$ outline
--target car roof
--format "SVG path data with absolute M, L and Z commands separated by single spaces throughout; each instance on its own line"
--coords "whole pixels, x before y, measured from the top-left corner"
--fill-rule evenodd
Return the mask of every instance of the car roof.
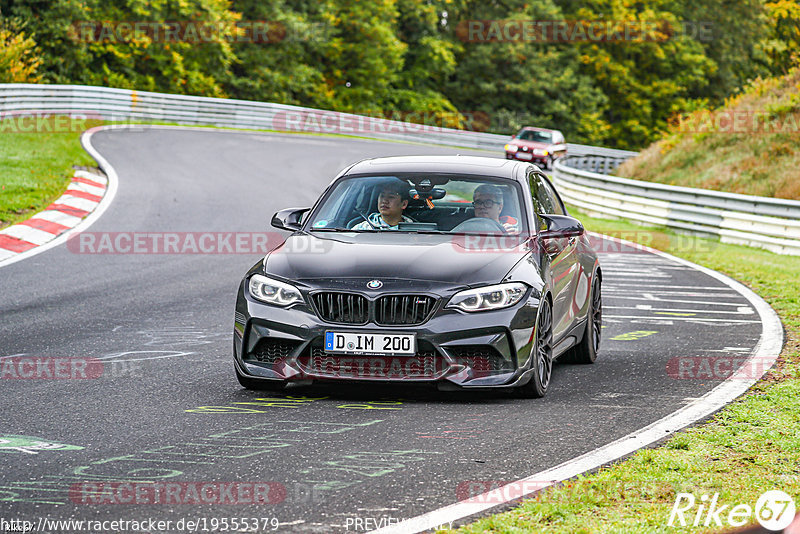
M 522 162 L 492 157 L 466 156 L 455 155 L 457 156 L 399 156 L 375 158 L 360 161 L 347 170 L 346 175 L 360 174 L 427 173 L 446 173 L 471 174 L 511 179 L 515 179 L 516 175 L 515 170 Z
M 530 131 L 551 132 L 556 132 L 560 133 L 560 131 L 558 130 L 544 128 L 536 127 L 531 127 L 527 126 L 529 127 L 523 127 L 520 131 Z

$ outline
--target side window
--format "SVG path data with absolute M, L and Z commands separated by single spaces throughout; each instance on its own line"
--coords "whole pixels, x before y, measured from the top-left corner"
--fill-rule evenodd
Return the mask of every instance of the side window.
M 547 196 L 553 211 L 545 212 L 560 215 L 566 215 L 566 212 L 559 197 L 547 178 L 543 177 L 540 178 L 541 184 L 541 188 Z
M 554 207 L 552 199 L 543 185 L 543 180 L 535 173 L 529 173 L 529 181 L 534 208 L 537 214 L 550 214 L 554 213 Z

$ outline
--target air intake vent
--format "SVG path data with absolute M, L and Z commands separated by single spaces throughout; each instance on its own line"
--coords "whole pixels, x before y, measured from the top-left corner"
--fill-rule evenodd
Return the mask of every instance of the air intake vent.
M 286 359 L 290 354 L 300 343 L 299 341 L 277 338 L 263 338 L 257 344 L 253 351 L 247 355 L 247 359 L 252 359 L 266 363 L 276 363 L 277 361 Z
M 501 356 L 494 347 L 486 345 L 466 345 L 466 346 L 447 347 L 448 352 L 455 357 L 457 361 L 471 368 L 477 372 L 494 372 L 505 371 L 513 369 L 513 364 Z

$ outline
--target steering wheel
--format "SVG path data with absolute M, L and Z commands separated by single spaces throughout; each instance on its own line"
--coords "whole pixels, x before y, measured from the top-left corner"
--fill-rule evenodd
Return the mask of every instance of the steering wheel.
M 492 219 L 486 218 L 471 218 L 461 223 L 452 229 L 451 232 L 455 233 L 462 232 L 490 232 L 495 233 L 498 231 L 503 234 L 507 233 L 504 227 L 498 222 Z
M 360 216 L 356 216 L 358 217 L 353 218 L 347 223 L 346 227 L 347 229 L 351 229 L 357 224 L 360 222 L 364 222 L 364 218 Z

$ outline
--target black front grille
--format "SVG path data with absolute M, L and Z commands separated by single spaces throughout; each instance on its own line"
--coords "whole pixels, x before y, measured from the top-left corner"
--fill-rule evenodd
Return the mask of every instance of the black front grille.
M 375 304 L 375 320 L 377 324 L 388 325 L 413 325 L 425 322 L 433 309 L 435 303 L 435 299 L 431 297 L 423 295 L 392 295 L 382 297 L 377 300 Z
M 253 351 L 246 356 L 250 359 L 254 359 L 260 362 L 269 363 L 275 363 L 280 360 L 288 358 L 289 354 L 301 343 L 298 341 L 276 338 L 263 338 L 257 344 Z
M 323 320 L 336 323 L 355 324 L 365 324 L 368 319 L 368 303 L 365 297 L 360 295 L 334 292 L 322 292 L 312 295 L 312 299 L 319 315 Z
M 487 345 L 464 345 L 466 346 L 448 347 L 447 350 L 460 363 L 469 367 L 478 372 L 490 372 L 506 370 L 513 368 L 512 363 L 504 358 L 494 347 Z

